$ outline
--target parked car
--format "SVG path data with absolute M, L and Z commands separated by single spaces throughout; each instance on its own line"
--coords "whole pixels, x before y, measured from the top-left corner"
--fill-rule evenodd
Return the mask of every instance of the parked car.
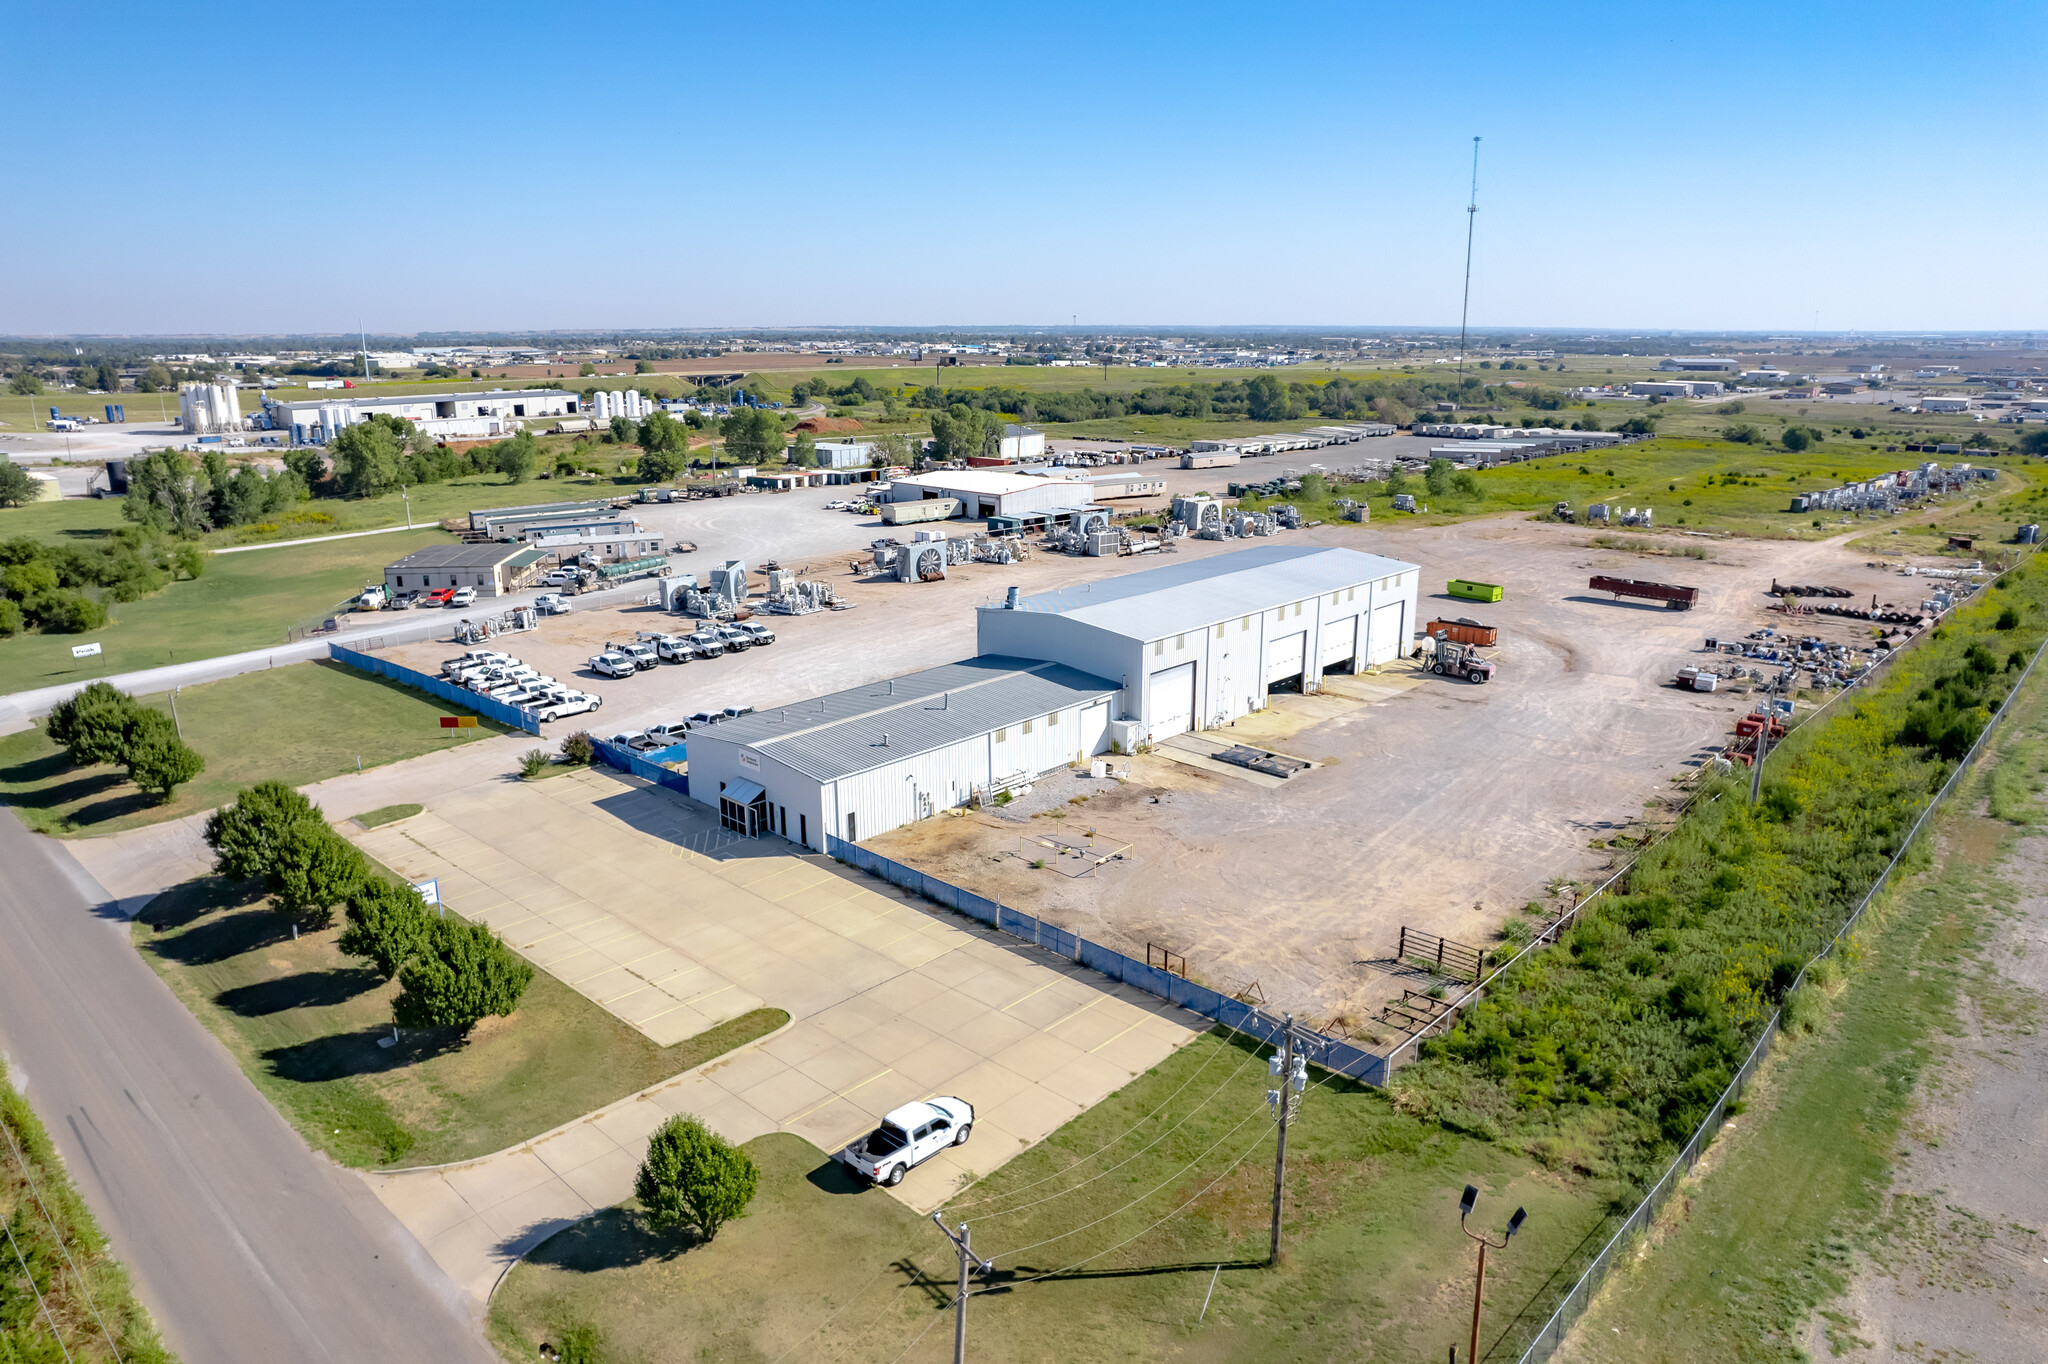
M 733 627 L 751 636 L 752 643 L 756 645 L 765 645 L 775 643 L 776 635 L 772 630 L 757 620 L 738 622 Z
M 447 605 L 453 608 L 465 608 L 474 604 L 477 599 L 477 593 L 474 587 L 465 586 L 454 590 L 449 597 Z
M 602 705 L 602 699 L 592 694 L 581 692 L 569 692 L 549 699 L 536 708 L 537 718 L 545 722 L 597 710 Z
M 962 1145 L 969 1139 L 974 1115 L 973 1107 L 957 1097 L 943 1096 L 926 1101 L 912 1102 L 890 1111 L 868 1136 L 841 1151 L 838 1157 L 849 1169 L 874 1183 L 892 1187 L 900 1183 L 907 1172 L 948 1147 Z
M 539 613 L 549 615 L 566 613 L 572 608 L 569 599 L 558 593 L 544 593 L 535 598 L 534 607 Z
M 549 587 L 575 587 L 579 581 L 579 573 L 570 569 L 557 569 L 549 572 L 540 579 L 541 585 Z
M 722 714 L 729 719 L 736 719 L 754 713 L 755 709 L 752 705 L 741 705 L 723 707 Z
M 733 625 L 720 624 L 714 628 L 721 643 L 730 651 L 741 651 L 751 646 L 754 642 L 753 636 Z
M 635 660 L 626 655 L 613 652 L 607 652 L 600 655 L 591 657 L 588 661 L 588 667 L 601 675 L 617 678 L 632 677 L 640 670 Z
M 721 723 L 727 718 L 722 712 L 698 712 L 689 717 L 689 722 L 692 727 L 700 727 L 714 725 Z
M 607 652 L 622 654 L 634 661 L 639 668 L 646 670 L 657 668 L 660 662 L 659 655 L 652 645 L 642 642 L 608 644 Z
M 387 609 L 400 610 L 409 609 L 415 605 L 419 595 L 417 591 L 403 591 L 395 594 L 390 598 Z
M 422 600 L 422 604 L 431 607 L 447 607 L 455 595 L 455 589 L 444 588 L 428 591 Z
M 645 733 L 626 737 L 623 741 L 625 747 L 631 752 L 644 754 L 661 750 L 671 746 L 666 742 Z
M 690 637 L 679 635 L 667 635 L 656 644 L 657 655 L 664 660 L 679 663 L 687 662 L 699 656 L 701 652 Z
M 685 742 L 691 726 L 688 721 L 680 720 L 649 726 L 645 732 L 647 737 L 658 740 L 663 744 L 669 746 Z
M 687 637 L 704 657 L 717 657 L 726 652 L 726 646 L 716 630 L 709 626 L 700 627 Z

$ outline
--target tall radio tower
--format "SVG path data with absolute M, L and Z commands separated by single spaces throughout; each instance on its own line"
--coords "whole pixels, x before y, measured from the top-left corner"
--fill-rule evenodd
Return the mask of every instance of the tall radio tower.
M 1467 339 L 1467 324 L 1469 317 L 1469 299 L 1474 230 L 1477 210 L 1476 199 L 1477 165 L 1481 138 L 1475 135 L 1472 140 L 1474 144 L 1470 202 L 1468 204 L 1468 235 L 1462 307 L 1458 373 L 1461 389 L 1465 366 Z

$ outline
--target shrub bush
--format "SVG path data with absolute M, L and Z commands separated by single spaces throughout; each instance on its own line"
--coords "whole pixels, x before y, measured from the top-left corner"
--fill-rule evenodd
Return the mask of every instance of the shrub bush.
M 435 917 L 422 896 L 409 885 L 397 885 L 379 876 L 368 878 L 349 899 L 345 914 L 348 922 L 336 942 L 342 952 L 369 960 L 387 980 L 395 978 L 404 965 L 425 948 Z
M 693 1117 L 681 1114 L 668 1119 L 650 1136 L 647 1154 L 636 1175 L 635 1192 L 649 1226 L 663 1233 L 693 1225 L 706 1241 L 714 1239 L 721 1225 L 742 1215 L 757 1189 L 760 1171 L 750 1157 Z
M 439 916 L 430 921 L 426 940 L 397 973 L 403 990 L 394 1002 L 394 1020 L 401 1026 L 414 1028 L 449 1027 L 465 1034 L 486 1016 L 512 1014 L 532 978 L 534 968 L 514 955 L 487 926 Z
M 560 753 L 565 762 L 575 765 L 588 765 L 593 761 L 596 753 L 593 737 L 586 731 L 579 730 L 565 737 L 560 746 Z
M 521 755 L 521 774 L 524 779 L 531 779 L 538 777 L 551 763 L 550 756 L 542 749 L 534 748 Z

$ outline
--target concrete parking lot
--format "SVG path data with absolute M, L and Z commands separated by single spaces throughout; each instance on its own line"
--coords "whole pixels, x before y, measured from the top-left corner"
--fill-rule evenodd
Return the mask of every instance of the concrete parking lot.
M 355 837 L 367 850 L 414 881 L 436 876 L 450 906 L 491 926 L 537 964 L 665 1045 L 765 1003 L 789 1011 L 793 1021 L 778 1034 L 510 1151 L 454 1167 L 371 1177 L 372 1185 L 454 1279 L 481 1300 L 510 1260 L 566 1223 L 628 1196 L 647 1133 L 673 1113 L 693 1113 L 735 1142 L 782 1129 L 833 1152 L 871 1128 L 881 1113 L 910 1100 L 955 1093 L 977 1107 L 970 1143 L 935 1156 L 891 1192 L 921 1210 L 939 1204 L 970 1171 L 988 1172 L 1147 1069 L 1206 1026 L 1206 1021 L 921 903 L 823 858 L 796 856 L 789 844 L 724 836 L 700 806 L 600 769 L 531 782 L 482 783 L 430 798 L 426 813 Z

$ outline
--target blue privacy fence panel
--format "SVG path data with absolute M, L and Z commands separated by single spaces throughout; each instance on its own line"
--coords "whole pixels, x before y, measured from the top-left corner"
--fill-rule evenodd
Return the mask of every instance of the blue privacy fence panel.
M 827 854 L 946 908 L 955 909 L 1016 937 L 1030 941 L 1090 969 L 1265 1042 L 1276 1043 L 1284 1032 L 1285 1022 L 1235 998 L 1107 948 L 846 841 L 827 834 Z M 1343 1040 L 1312 1034 L 1312 1057 L 1322 1068 L 1378 1086 L 1385 1081 L 1385 1058 Z
M 539 721 L 531 712 L 496 701 L 390 661 L 330 643 L 330 658 L 364 672 L 386 677 L 472 711 L 509 727 L 539 735 Z
M 621 746 L 593 738 L 593 746 L 599 759 L 609 766 L 686 796 L 690 793 L 687 774 L 675 772 Z M 686 756 L 686 745 L 677 745 L 657 751 L 651 756 L 667 757 L 672 754 L 677 758 Z

